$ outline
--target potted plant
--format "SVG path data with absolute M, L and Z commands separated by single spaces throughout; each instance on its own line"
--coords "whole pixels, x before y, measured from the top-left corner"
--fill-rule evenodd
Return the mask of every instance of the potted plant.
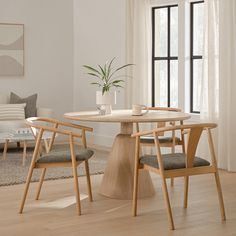
M 91 82 L 91 84 L 96 85 L 100 88 L 101 88 L 101 91 L 97 91 L 96 96 L 96 103 L 97 105 L 101 105 L 101 109 L 105 110 L 104 114 L 110 114 L 111 112 L 111 105 L 116 103 L 116 93 L 111 91 L 112 88 L 123 88 L 123 84 L 125 81 L 120 78 L 124 77 L 128 77 L 124 75 L 117 75 L 118 72 L 125 68 L 129 66 L 132 66 L 134 64 L 126 64 L 117 68 L 113 68 L 113 63 L 115 59 L 114 57 L 110 62 L 106 62 L 104 66 L 98 65 L 96 68 L 88 65 L 82 65 L 88 70 L 87 74 L 91 76 L 96 80 L 95 82 Z

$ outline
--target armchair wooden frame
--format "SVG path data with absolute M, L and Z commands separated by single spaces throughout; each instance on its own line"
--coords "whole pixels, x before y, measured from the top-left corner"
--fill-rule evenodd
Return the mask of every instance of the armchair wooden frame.
M 92 132 L 93 130 L 92 128 L 71 123 L 64 122 L 54 119 L 48 118 L 34 117 L 32 118 L 28 118 L 26 122 L 32 129 L 36 139 L 35 149 L 34 150 L 31 163 L 28 174 L 24 191 L 22 199 L 20 206 L 19 213 L 22 213 L 25 203 L 29 187 L 33 172 L 34 168 L 42 168 L 42 173 L 39 182 L 39 184 L 36 195 L 36 200 L 40 199 L 39 198 L 43 182 L 47 168 L 56 167 L 72 167 L 73 173 L 75 194 L 76 196 L 76 205 L 79 216 L 81 213 L 80 195 L 79 188 L 77 170 L 77 166 L 84 161 L 76 161 L 75 148 L 75 143 L 74 138 L 79 138 L 82 140 L 82 144 L 83 148 L 87 148 L 86 137 L 86 131 Z M 43 134 L 45 131 L 53 133 L 51 139 L 49 143 L 48 152 L 50 152 L 53 146 L 55 140 L 56 134 L 59 134 L 68 136 L 70 148 L 71 162 L 59 162 L 41 163 L 37 163 L 37 160 L 41 153 L 40 147 Z M 84 160 L 87 180 L 88 193 L 90 201 L 93 201 L 92 193 L 91 189 L 91 185 L 88 160 Z M 74 128 L 80 130 L 80 133 L 68 130 L 60 127 Z M 48 123 L 52 126 L 47 126 Z
M 185 153 L 185 149 L 184 132 L 181 131 L 180 134 L 180 139 L 177 139 L 175 130 L 172 130 L 171 133 L 171 139 L 166 142 L 164 142 L 160 143 L 160 146 L 163 147 L 171 148 L 171 152 L 174 153 L 175 151 L 175 146 L 180 145 L 182 146 L 182 150 L 184 154 Z M 148 107 L 147 110 L 154 111 L 166 111 L 177 112 L 181 112 L 181 109 L 179 108 L 165 107 Z M 147 136 L 142 136 L 144 137 L 140 138 L 140 144 L 143 146 L 147 146 L 151 147 L 155 146 L 155 142 L 153 137 L 153 142 L 144 142 L 145 138 L 151 138 Z M 157 122 L 156 124 L 156 128 L 163 128 L 165 127 L 167 122 Z M 170 122 L 170 125 L 175 126 L 177 122 L 179 122 L 180 125 L 183 125 L 183 120 L 179 120 L 181 121 L 175 121 Z M 140 130 L 139 123 L 136 123 L 136 131 L 139 132 L 140 132 Z M 171 186 L 175 185 L 174 184 L 174 178 L 171 178 Z M 164 132 L 160 133 L 159 132 L 159 136 L 164 136 Z
M 145 169 L 159 174 L 162 180 L 162 189 L 166 205 L 170 227 L 173 231 L 175 229 L 169 197 L 167 188 L 166 179 L 176 177 L 185 177 L 184 198 L 184 207 L 187 208 L 188 196 L 189 176 L 194 175 L 209 174 L 213 174 L 215 178 L 217 189 L 222 220 L 226 220 L 222 191 L 219 176 L 213 142 L 211 131 L 211 129 L 218 127 L 213 123 L 201 123 L 203 124 L 180 125 L 171 127 L 159 128 L 149 131 L 139 132 L 131 136 L 136 138 L 135 163 L 134 185 L 133 194 L 133 216 L 137 216 L 137 203 L 138 181 L 138 171 L 141 169 Z M 188 130 L 188 139 L 186 152 L 185 159 L 185 168 L 177 169 L 165 170 L 160 147 L 158 136 L 163 132 L 174 130 Z M 144 135 L 153 135 L 155 139 L 155 145 L 157 153 L 157 161 L 160 168 L 155 168 L 148 165 L 142 164 L 139 162 L 140 154 L 140 137 Z M 193 163 L 198 143 L 203 130 L 207 132 L 209 148 L 211 157 L 211 166 L 205 166 L 193 167 Z

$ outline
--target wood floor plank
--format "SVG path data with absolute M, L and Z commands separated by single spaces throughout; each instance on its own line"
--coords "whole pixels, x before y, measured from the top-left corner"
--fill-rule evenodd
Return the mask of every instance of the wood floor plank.
M 173 209 L 173 215 L 175 222 L 176 230 L 173 232 L 168 229 L 168 223 L 165 206 L 161 190 L 161 181 L 156 175 L 152 175 L 156 193 L 155 197 L 138 200 L 138 216 L 133 218 L 131 214 L 132 202 L 129 200 L 122 200 L 110 199 L 100 195 L 97 192 L 102 179 L 102 175 L 95 175 L 91 177 L 94 196 L 94 202 L 89 202 L 88 198 L 81 201 L 82 205 L 82 216 L 77 216 L 75 204 L 71 205 L 62 209 L 54 208 L 33 207 L 30 205 L 49 201 L 48 202 L 73 196 L 74 192 L 73 187 L 73 179 L 65 179 L 45 182 L 42 191 L 41 200 L 35 202 L 34 197 L 37 186 L 36 183 L 32 183 L 30 190 L 29 196 L 26 202 L 24 214 L 18 215 L 18 210 L 23 190 L 23 185 L 19 185 L 4 187 L 0 187 L 0 236 L 25 236 L 29 235 L 40 236 L 49 236 L 55 235 L 60 236 L 81 235 L 85 236 L 100 235 L 104 236 L 109 235 L 115 236 L 120 235 L 124 236 L 129 235 L 141 236 L 146 235 L 150 236 L 154 235 L 195 236 L 202 235 L 213 236 L 231 236 L 236 235 L 236 173 L 230 173 L 220 170 L 220 174 L 226 209 L 227 222 L 223 223 L 221 221 L 216 189 L 213 177 L 209 176 L 196 176 L 190 178 L 189 199 L 189 205 L 187 209 L 182 208 L 184 180 L 180 178 L 175 180 L 175 184 L 173 188 L 168 184 L 170 199 Z M 86 177 L 79 177 L 81 193 L 87 194 Z

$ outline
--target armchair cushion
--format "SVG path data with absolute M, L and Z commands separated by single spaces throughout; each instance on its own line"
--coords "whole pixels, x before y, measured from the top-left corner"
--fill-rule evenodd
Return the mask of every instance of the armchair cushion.
M 41 156 L 37 161 L 37 163 L 47 163 L 64 162 L 71 162 L 71 156 L 70 151 L 53 151 L 49 153 Z M 89 149 L 80 149 L 75 153 L 76 155 L 76 161 L 83 161 L 87 160 L 93 156 L 94 153 L 95 152 Z
M 36 104 L 37 98 L 37 94 L 34 94 L 25 98 L 22 98 L 15 94 L 16 93 L 11 92 L 10 97 L 10 102 L 11 104 L 26 103 L 25 112 L 25 118 L 31 117 L 35 117 L 37 112 Z
M 181 153 L 173 153 L 169 154 L 163 154 L 162 157 L 164 168 L 166 170 L 179 169 L 186 168 L 186 166 L 185 162 L 186 158 L 185 154 Z M 157 156 L 155 155 L 145 155 L 140 158 L 140 162 L 141 164 L 145 164 L 155 168 L 159 169 L 159 164 L 157 160 Z M 196 156 L 193 163 L 194 167 L 204 166 L 208 166 L 211 164 L 206 160 Z

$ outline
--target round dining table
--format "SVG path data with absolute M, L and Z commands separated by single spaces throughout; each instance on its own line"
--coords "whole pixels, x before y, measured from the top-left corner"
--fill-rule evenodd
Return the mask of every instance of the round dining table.
M 190 114 L 181 112 L 163 111 L 162 110 L 152 111 L 140 116 L 132 116 L 132 110 L 113 110 L 111 115 L 101 115 L 96 111 L 69 112 L 64 114 L 65 118 L 76 121 L 99 122 L 120 123 L 120 133 L 116 135 L 112 148 L 110 152 L 101 185 L 100 186 L 99 193 L 110 198 L 121 199 L 132 199 L 134 172 L 135 143 L 135 139 L 131 137 L 133 130 L 133 124 L 136 123 L 168 122 L 175 121 L 182 121 L 190 118 Z M 139 184 L 138 188 L 139 190 L 138 194 L 140 198 L 150 197 L 154 195 L 155 193 L 149 173 L 145 170 L 141 170 L 139 176 Z

